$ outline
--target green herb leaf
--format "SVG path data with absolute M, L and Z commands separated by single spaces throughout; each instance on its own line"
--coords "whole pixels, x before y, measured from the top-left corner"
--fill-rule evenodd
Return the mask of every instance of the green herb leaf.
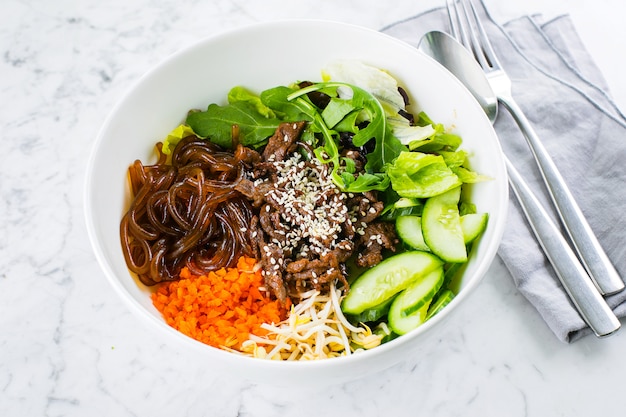
M 377 140 L 374 151 L 367 155 L 367 163 L 365 167 L 368 172 L 377 172 L 384 171 L 385 166 L 392 163 L 400 154 L 407 151 L 407 149 L 395 136 L 388 132 L 385 136 L 384 140 Z
M 267 106 L 262 102 L 260 97 L 254 93 L 244 87 L 240 86 L 237 86 L 232 88 L 229 92 L 227 98 L 230 105 L 237 102 L 244 102 L 249 104 L 255 109 L 257 113 L 268 119 L 276 118 L 276 114 Z
M 228 148 L 232 147 L 232 127 L 236 124 L 239 128 L 239 141 L 242 145 L 257 148 L 267 143 L 267 139 L 274 133 L 280 123 L 278 118 L 268 118 L 260 114 L 254 105 L 249 102 L 235 102 L 226 106 L 220 106 L 212 103 L 205 112 L 193 112 L 188 115 L 186 122 L 198 136 L 209 139 L 219 145 Z
M 290 99 L 290 95 L 294 93 L 293 89 L 283 86 L 279 86 L 261 92 L 260 97 L 262 103 L 276 112 L 283 121 L 313 121 L 318 111 L 313 105 L 303 100 L 296 100 Z
M 325 123 L 328 127 L 332 129 L 340 122 L 349 114 L 355 110 L 355 108 L 351 100 L 347 100 L 335 98 L 331 98 L 330 102 L 328 104 L 322 112 L 322 117 Z

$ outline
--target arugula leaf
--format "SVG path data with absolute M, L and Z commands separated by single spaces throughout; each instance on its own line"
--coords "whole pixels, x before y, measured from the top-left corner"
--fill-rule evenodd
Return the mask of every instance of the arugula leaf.
M 360 110 L 356 109 L 344 117 L 341 121 L 334 126 L 334 130 L 338 132 L 342 132 L 357 133 L 359 130 L 358 126 L 360 115 Z
M 313 121 L 318 111 L 313 105 L 303 100 L 292 100 L 289 98 L 296 90 L 283 86 L 279 86 L 261 92 L 260 99 L 263 104 L 276 112 L 283 121 Z
M 244 87 L 240 86 L 234 86 L 229 92 L 227 96 L 228 103 L 232 104 L 236 102 L 244 102 L 248 103 L 253 106 L 258 113 L 263 116 L 269 119 L 276 118 L 276 114 L 269 107 L 264 104 L 259 96 Z
M 276 118 L 268 118 L 262 115 L 257 111 L 256 106 L 246 101 L 240 101 L 224 106 L 212 104 L 203 112 L 193 112 L 187 115 L 186 122 L 199 137 L 208 138 L 213 142 L 223 147 L 232 148 L 232 125 L 239 125 L 239 141 L 242 145 L 257 148 L 267 143 L 268 138 L 273 135 L 281 121 Z
M 327 126 L 332 129 L 349 114 L 355 110 L 355 106 L 352 104 L 352 100 L 347 100 L 335 98 L 332 98 L 322 112 L 322 117 Z
M 383 173 L 369 174 L 371 173 L 360 173 L 355 180 L 354 176 L 346 181 L 347 185 L 346 190 L 348 192 L 360 193 L 373 190 L 383 191 L 389 187 L 390 183 L 389 177 Z M 351 175 L 346 172 L 345 174 Z
M 390 132 L 386 133 L 384 140 L 378 141 L 377 139 L 374 151 L 367 155 L 367 162 L 365 166 L 366 170 L 372 172 L 377 172 L 384 171 L 385 166 L 392 163 L 402 152 L 407 152 L 407 148 Z
M 348 103 L 341 105 L 341 111 L 350 116 L 349 120 L 355 124 L 349 127 L 340 121 L 336 122 L 333 126 L 327 126 L 330 130 L 336 123 L 342 123 L 342 127 L 352 132 L 356 132 L 352 139 L 353 144 L 358 147 L 363 145 L 373 138 L 380 142 L 384 141 L 386 132 L 386 125 L 385 114 L 381 104 L 372 94 L 356 86 L 337 82 L 321 82 L 296 91 L 287 98 L 293 100 L 314 91 L 322 91 L 330 96 L 332 101 L 338 102 L 342 100 Z M 369 122 L 365 128 L 359 129 L 356 124 L 360 117 L 364 117 Z M 348 89 L 351 93 L 347 99 L 339 97 L 339 89 Z M 352 106 L 352 110 L 347 112 L 348 106 Z M 333 104 L 333 106 L 339 107 L 340 104 Z
M 338 82 L 322 82 L 298 90 L 291 94 L 288 98 L 295 101 L 304 99 L 309 92 L 322 91 L 330 96 L 332 108 L 326 113 L 322 112 L 322 117 L 313 121 L 324 135 L 324 148 L 316 150 L 316 156 L 324 163 L 332 163 L 333 167 L 331 174 L 335 183 L 344 191 L 362 192 L 369 190 L 382 190 L 389 186 L 389 180 L 383 170 L 384 165 L 390 163 L 402 152 L 407 150 L 387 127 L 385 112 L 380 102 L 370 93 L 356 86 Z M 351 142 L 356 146 L 362 146 L 370 140 L 376 141 L 374 151 L 367 156 L 367 161 L 365 168 L 366 173 L 361 173 L 356 179 L 351 175 L 343 175 L 340 171 L 339 147 L 334 136 L 335 131 L 346 131 L 355 133 Z M 357 121 L 361 118 L 368 120 L 367 126 L 361 129 L 357 127 Z M 340 91 L 344 91 L 344 97 L 347 89 L 350 93 L 346 99 L 341 97 Z M 337 121 L 341 115 L 341 120 Z

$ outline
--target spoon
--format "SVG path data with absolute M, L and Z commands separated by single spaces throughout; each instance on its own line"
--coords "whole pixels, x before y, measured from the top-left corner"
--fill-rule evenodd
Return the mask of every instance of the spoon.
M 580 315 L 598 337 L 608 336 L 620 328 L 619 321 L 600 293 L 555 223 L 552 220 L 541 204 L 507 157 L 503 154 L 507 168 L 509 182 L 518 200 L 535 235 L 558 277 Z M 482 107 L 492 124 L 497 116 L 498 101 L 482 69 L 468 50 L 452 36 L 438 31 L 432 31 L 423 36 L 418 47 L 422 52 L 438 61 L 462 82 Z

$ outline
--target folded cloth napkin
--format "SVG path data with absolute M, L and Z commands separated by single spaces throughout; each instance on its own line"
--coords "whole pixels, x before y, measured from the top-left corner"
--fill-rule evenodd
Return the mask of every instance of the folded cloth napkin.
M 569 17 L 565 15 L 546 22 L 539 16 L 524 16 L 500 25 L 491 18 L 481 2 L 475 1 L 477 8 L 502 65 L 512 79 L 513 95 L 553 158 L 602 245 L 622 277 L 626 277 L 626 217 L 622 214 L 626 206 L 626 171 L 623 166 L 626 156 L 626 118 L 612 100 L 603 77 L 581 42 Z M 575 309 L 536 240 L 512 192 L 507 227 L 498 254 L 512 274 L 516 287 L 538 311 L 555 335 L 563 342 L 572 342 L 592 332 Z M 495 128 L 504 150 L 557 223 L 557 218 L 528 146 L 519 129 L 507 111 L 501 106 Z M 438 8 L 385 27 L 381 31 L 417 46 L 423 34 L 431 30 L 450 31 L 446 9 Z M 626 290 L 606 298 L 618 317 L 626 317 Z

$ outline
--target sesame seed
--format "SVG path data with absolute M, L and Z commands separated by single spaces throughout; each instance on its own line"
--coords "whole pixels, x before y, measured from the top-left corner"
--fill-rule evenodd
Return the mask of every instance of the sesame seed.
M 282 242 L 274 238 L 270 241 L 280 248 L 298 256 L 305 257 L 312 253 L 322 256 L 337 248 L 351 249 L 352 245 L 346 242 L 343 233 L 351 229 L 355 231 L 353 223 L 357 222 L 357 212 L 348 209 L 345 203 L 347 197 L 336 187 L 328 173 L 328 167 L 315 158 L 306 161 L 301 154 L 295 153 L 283 161 L 268 160 L 273 166 L 272 172 L 276 174 L 273 179 L 274 187 L 268 193 L 271 197 L 271 204 L 280 214 L 280 227 L 276 231 L 276 236 L 280 235 Z M 275 260 L 272 256 L 269 261 L 276 270 L 285 263 L 280 256 Z M 269 213 L 272 209 L 268 203 L 265 210 Z M 363 224 L 362 235 L 367 225 Z M 355 197 L 351 192 L 349 197 Z M 269 255 L 269 249 L 265 252 Z

